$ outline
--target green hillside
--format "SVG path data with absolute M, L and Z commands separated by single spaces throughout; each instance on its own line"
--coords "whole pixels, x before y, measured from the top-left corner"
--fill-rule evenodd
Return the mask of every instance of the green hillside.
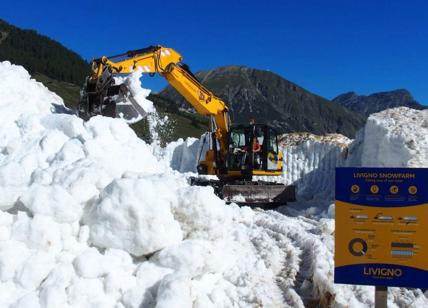
M 10 62 L 24 66 L 32 75 L 38 73 L 57 80 L 81 85 L 88 70 L 88 64 L 82 57 L 55 41 L 32 30 L 24 30 L 11 25 L 0 19 L 0 61 L 8 60 Z

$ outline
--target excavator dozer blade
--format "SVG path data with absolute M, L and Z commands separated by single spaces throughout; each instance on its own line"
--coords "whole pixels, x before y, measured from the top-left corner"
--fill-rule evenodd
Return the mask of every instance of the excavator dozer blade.
M 280 183 L 261 181 L 250 181 L 246 180 L 226 181 L 208 179 L 197 177 L 192 177 L 190 183 L 197 186 L 211 186 L 216 194 L 227 202 L 236 203 L 239 205 L 254 206 L 269 209 L 284 205 L 288 202 L 296 202 L 295 185 L 285 185 Z
M 291 185 L 287 186 L 279 183 L 261 182 L 250 182 L 243 184 L 227 184 L 223 186 L 222 193 L 224 201 L 253 206 L 258 206 L 266 208 L 272 208 L 291 202 L 296 201 L 295 192 L 295 186 Z

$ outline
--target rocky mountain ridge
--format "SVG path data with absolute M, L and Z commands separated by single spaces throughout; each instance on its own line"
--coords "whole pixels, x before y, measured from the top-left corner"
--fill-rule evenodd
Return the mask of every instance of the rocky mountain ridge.
M 268 123 L 281 132 L 294 132 L 305 131 L 317 134 L 334 133 L 340 133 L 350 137 L 354 136 L 356 131 L 363 126 L 365 120 L 363 116 L 331 102 L 320 96 L 316 95 L 272 72 L 255 69 L 244 66 L 226 66 L 211 70 L 199 72 L 195 75 L 201 82 L 227 103 L 231 111 L 233 123 L 244 123 L 254 118 L 255 122 Z M 178 103 L 182 107 L 189 109 L 189 105 L 176 90 L 169 86 L 158 94 Z
M 379 112 L 387 109 L 399 107 L 406 107 L 419 110 L 427 109 L 428 107 L 423 105 L 416 101 L 408 90 L 404 89 L 399 89 L 395 90 L 375 93 L 368 95 L 359 95 L 354 92 L 348 92 L 340 95 L 333 99 L 332 102 L 336 103 L 353 111 L 363 114 L 364 116 L 368 116 L 373 113 Z

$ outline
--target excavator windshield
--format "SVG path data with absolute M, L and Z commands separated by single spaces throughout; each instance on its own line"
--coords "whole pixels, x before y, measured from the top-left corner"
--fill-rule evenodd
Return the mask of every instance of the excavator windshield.
M 267 172 L 278 171 L 282 171 L 281 161 L 279 153 L 277 137 L 276 131 L 272 128 L 263 124 L 255 124 L 253 125 L 244 125 L 232 126 L 229 136 L 229 150 L 227 156 L 227 169 L 233 172 L 240 172 L 243 176 L 250 175 L 263 175 Z

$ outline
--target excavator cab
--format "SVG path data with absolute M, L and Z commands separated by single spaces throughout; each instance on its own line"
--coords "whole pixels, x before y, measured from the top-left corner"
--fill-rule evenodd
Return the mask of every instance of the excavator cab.
M 282 184 L 271 181 L 255 180 L 255 176 L 282 176 L 282 164 L 283 156 L 279 149 L 278 140 L 278 135 L 275 129 L 265 124 L 251 124 L 249 125 L 236 125 L 231 127 L 228 136 L 228 142 L 229 146 L 225 164 L 225 174 L 219 176 L 221 185 L 217 189 L 222 198 L 229 202 L 234 202 L 240 204 L 262 206 L 266 208 L 275 207 L 281 204 L 285 204 L 290 201 L 295 201 L 295 187 L 291 185 L 286 186 Z
M 247 179 L 254 175 L 276 175 L 280 176 L 282 173 L 282 153 L 279 152 L 277 133 L 275 129 L 265 124 L 253 124 L 249 125 L 237 125 L 231 127 L 229 135 L 229 146 L 226 164 L 229 176 L 237 176 L 240 174 Z
M 215 161 L 216 171 L 219 180 L 215 180 L 203 178 L 191 178 L 191 184 L 205 186 L 212 186 L 217 194 L 227 202 L 266 208 L 274 208 L 279 205 L 283 205 L 291 201 L 296 201 L 295 186 L 254 178 L 258 176 L 282 176 L 283 153 L 279 150 L 278 135 L 275 129 L 265 124 L 231 125 L 227 138 L 228 146 L 226 157 L 222 156 L 214 132 L 207 135 L 209 141 L 206 145 L 205 139 L 200 153 L 205 152 L 205 157 L 200 157 L 198 164 L 198 174 L 214 174 L 205 167 L 208 161 Z

